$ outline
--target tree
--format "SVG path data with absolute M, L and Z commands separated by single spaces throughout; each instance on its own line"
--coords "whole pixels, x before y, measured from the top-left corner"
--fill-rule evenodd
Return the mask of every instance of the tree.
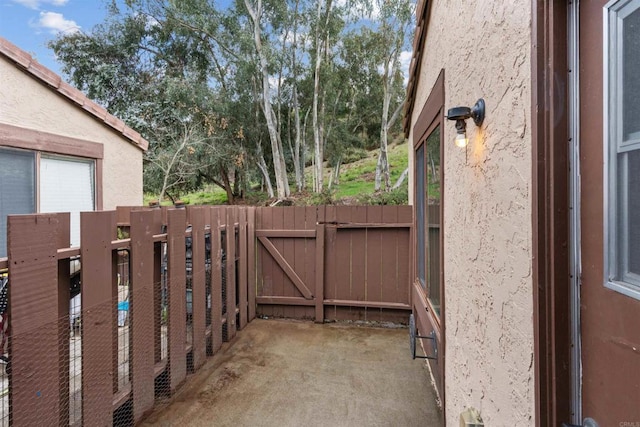
M 253 28 L 255 48 L 258 56 L 260 76 L 262 85 L 262 105 L 271 144 L 276 185 L 277 194 L 279 198 L 289 197 L 290 193 L 280 131 L 277 118 L 273 110 L 271 103 L 272 98 L 269 77 L 269 66 L 266 54 L 262 42 L 262 25 L 261 20 L 263 16 L 262 0 L 257 0 L 253 2 L 250 0 L 243 0 L 251 19 Z
M 226 96 L 219 96 L 224 83 L 221 59 L 213 61 L 211 47 L 175 19 L 174 11 L 159 2 L 140 2 L 148 6 L 145 13 L 140 12 L 123 14 L 113 5 L 110 20 L 94 28 L 92 35 L 78 33 L 62 36 L 51 42 L 50 46 L 64 65 L 63 71 L 75 85 L 139 132 L 152 143 L 145 157 L 145 191 L 157 192 L 161 197 L 169 190 L 176 191 L 191 190 L 205 180 L 225 188 L 229 200 L 233 202 L 234 191 L 229 177 L 237 171 L 237 159 L 243 158 L 243 147 L 237 144 L 242 129 L 229 129 L 228 122 Z M 211 84 L 213 74 L 216 84 Z
M 382 80 L 383 96 L 380 131 L 380 151 L 376 168 L 375 187 L 376 191 L 381 189 L 383 181 L 386 192 L 391 189 L 390 175 L 387 151 L 388 147 L 388 136 L 389 130 L 399 117 L 402 107 L 402 97 L 395 100 L 396 108 L 389 119 L 389 114 L 395 92 L 393 87 L 394 81 L 398 79 L 400 62 L 400 55 L 406 42 L 406 38 L 413 13 L 413 4 L 408 0 L 397 0 L 392 2 L 384 0 L 375 0 L 380 11 L 379 26 L 379 33 L 383 50 L 383 67 Z
M 259 182 L 270 196 L 289 197 L 289 170 L 294 170 L 296 190 L 305 188 L 306 151 L 313 152 L 314 192 L 324 188 L 323 164 L 326 159 L 334 170 L 330 183 L 337 183 L 344 158 L 356 148 L 380 147 L 378 180 L 388 188 L 389 173 L 386 155 L 387 138 L 399 116 L 403 92 L 398 56 L 405 43 L 406 28 L 399 25 L 411 16 L 409 0 L 398 3 L 379 0 L 313 0 L 237 0 L 222 9 L 212 0 L 128 0 L 111 2 L 111 16 L 89 33 L 66 34 L 51 43 L 65 74 L 90 97 L 121 118 L 151 142 L 145 164 L 145 190 L 172 196 L 211 183 L 224 187 L 230 201 L 243 193 L 249 182 Z M 363 10 L 371 15 L 363 20 Z M 393 14 L 403 12 L 401 19 Z

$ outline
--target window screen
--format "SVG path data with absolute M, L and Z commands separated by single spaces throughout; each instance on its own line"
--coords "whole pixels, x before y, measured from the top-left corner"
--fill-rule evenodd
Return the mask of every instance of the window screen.
M 70 212 L 71 245 L 76 246 L 80 244 L 80 212 L 94 210 L 95 203 L 94 184 L 94 162 L 67 158 L 42 156 L 40 163 L 40 212 L 44 213 L 63 212 Z
M 0 257 L 7 257 L 7 216 L 14 214 L 26 214 L 35 213 L 35 154 L 32 152 L 4 149 L 0 149 Z

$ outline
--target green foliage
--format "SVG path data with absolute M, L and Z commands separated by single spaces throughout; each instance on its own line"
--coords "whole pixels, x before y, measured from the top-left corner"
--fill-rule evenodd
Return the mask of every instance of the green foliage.
M 194 205 L 221 205 L 227 203 L 227 197 L 225 192 L 221 190 L 210 192 L 212 191 L 202 191 L 194 192 L 184 195 L 181 199 L 185 204 Z
M 200 190 L 189 192 L 175 196 L 175 200 L 180 200 L 184 203 L 190 205 L 219 205 L 226 204 L 228 201 L 225 191 L 218 187 L 212 186 L 207 186 Z M 150 193 L 145 193 L 143 202 L 145 206 L 148 206 L 150 202 L 154 202 L 158 200 L 157 195 Z M 167 198 L 164 198 L 161 203 L 162 206 L 173 206 L 173 201 Z
M 369 154 L 367 150 L 361 148 L 353 147 L 348 147 L 345 151 L 342 157 L 342 164 L 348 164 L 353 163 L 359 160 L 366 159 Z
M 406 205 L 408 202 L 408 190 L 406 185 L 400 188 L 386 192 L 377 192 L 369 194 L 364 194 L 357 198 L 358 202 L 365 205 Z
M 129 231 L 121 227 L 118 227 L 117 230 L 117 239 L 120 240 L 126 239 L 130 237 L 129 235 Z
M 244 0 L 236 0 L 225 8 L 211 0 L 125 0 L 124 4 L 111 0 L 110 17 L 89 32 L 62 34 L 49 45 L 63 66 L 63 73 L 73 84 L 139 132 L 151 143 L 144 162 L 144 189 L 156 198 L 167 194 L 197 203 L 221 203 L 223 194 L 185 196 L 213 184 L 226 190 L 225 195 L 248 198 L 249 183 L 262 181 L 266 175 L 274 176 L 271 141 L 264 114 L 262 80 L 251 20 Z M 409 42 L 396 31 L 412 10 L 408 1 L 357 0 L 322 2 L 319 15 L 317 0 L 262 0 L 261 43 L 266 56 L 271 93 L 270 97 L 288 170 L 293 170 L 293 140 L 301 136 L 308 162 L 311 157 L 313 133 L 311 115 L 306 115 L 312 108 L 316 50 L 322 54 L 321 78 L 325 140 L 325 160 L 332 166 L 342 163 L 345 174 L 335 192 L 335 197 L 373 190 L 373 166 L 350 172 L 347 166 L 366 157 L 365 149 L 378 147 L 384 82 L 379 68 L 390 49 L 409 49 Z M 391 111 L 404 99 L 403 78 L 397 69 L 393 76 Z M 303 135 L 296 135 L 294 112 L 298 107 Z M 322 32 L 320 40 L 329 41 L 328 49 L 316 44 L 315 30 Z M 393 180 L 404 170 L 391 159 Z M 391 136 L 402 133 L 397 124 Z M 331 199 L 327 193 L 317 198 Z M 257 1 L 247 0 L 255 6 Z
M 331 205 L 335 203 L 336 199 L 336 194 L 334 190 L 326 188 L 324 188 L 321 192 L 317 193 L 313 193 L 309 199 L 307 200 L 307 204 L 314 205 Z

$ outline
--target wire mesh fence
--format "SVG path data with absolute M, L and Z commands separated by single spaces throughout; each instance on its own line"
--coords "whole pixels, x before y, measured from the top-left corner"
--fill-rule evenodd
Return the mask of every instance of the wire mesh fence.
M 8 282 L 8 275 L 6 270 L 0 273 L 0 332 L 1 336 L 0 343 L 0 395 L 1 399 L 0 408 L 0 423 L 3 427 L 9 425 L 9 392 L 10 384 L 9 375 L 10 369 L 9 358 L 8 339 L 10 331 L 9 328 L 9 314 L 7 310 Z
M 9 270 L 0 271 L 0 330 L 2 335 L 0 361 L 0 426 L 23 425 L 134 425 L 151 409 L 155 401 L 168 397 L 184 382 L 187 373 L 201 367 L 205 357 L 214 353 L 225 338 L 221 324 L 235 324 L 237 307 L 227 307 L 227 248 L 238 244 L 222 237 L 226 219 L 225 211 L 205 208 L 191 212 L 192 227 L 184 210 L 160 213 L 147 210 L 130 212 L 130 226 L 116 228 L 113 212 L 94 212 L 81 215 L 82 237 L 80 248 L 66 248 L 63 237 L 69 216 L 54 214 L 21 217 L 19 222 L 10 218 L 8 236 L 11 259 L 1 261 Z

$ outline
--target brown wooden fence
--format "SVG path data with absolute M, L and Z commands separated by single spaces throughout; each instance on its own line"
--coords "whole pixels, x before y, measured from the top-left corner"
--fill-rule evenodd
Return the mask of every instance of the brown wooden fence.
M 410 248 L 410 235 L 412 220 L 412 208 L 408 206 L 322 206 L 308 207 L 259 208 L 257 212 L 256 233 L 258 241 L 257 264 L 257 314 L 264 316 L 325 320 L 407 321 L 410 308 L 409 292 Z
M 9 345 L 10 368 L 2 380 L 2 425 L 109 425 L 128 425 L 141 419 L 152 407 L 156 398 L 169 395 L 184 381 L 188 372 L 196 370 L 214 353 L 255 315 L 255 294 L 247 286 L 247 267 L 254 255 L 248 249 L 255 212 L 254 208 L 232 208 L 195 207 L 187 209 L 120 209 L 116 211 L 81 213 L 81 246 L 69 249 L 69 214 L 44 214 L 8 217 L 8 259 L 0 263 L 0 268 L 9 266 L 9 315 L 11 327 Z M 70 259 L 81 262 L 81 314 L 80 343 L 76 344 L 69 317 Z M 126 323 L 119 321 L 119 311 L 125 311 Z M 122 298 L 121 287 L 126 287 L 126 299 Z
M 69 214 L 43 214 L 8 217 L 8 259 L 0 260 L 0 268 L 9 270 L 9 307 L 2 320 L 10 318 L 9 349 L 10 368 L 0 375 L 0 425 L 51 425 L 129 425 L 142 419 L 158 398 L 169 396 L 185 381 L 186 375 L 200 367 L 256 315 L 331 320 L 407 321 L 409 308 L 410 233 L 412 220 L 411 207 L 319 207 L 278 208 L 192 207 L 185 209 L 120 208 L 115 211 L 81 213 L 81 247 L 69 248 Z M 70 316 L 70 299 L 75 293 L 82 302 L 78 317 Z M 79 270 L 81 280 L 74 282 L 72 270 Z

